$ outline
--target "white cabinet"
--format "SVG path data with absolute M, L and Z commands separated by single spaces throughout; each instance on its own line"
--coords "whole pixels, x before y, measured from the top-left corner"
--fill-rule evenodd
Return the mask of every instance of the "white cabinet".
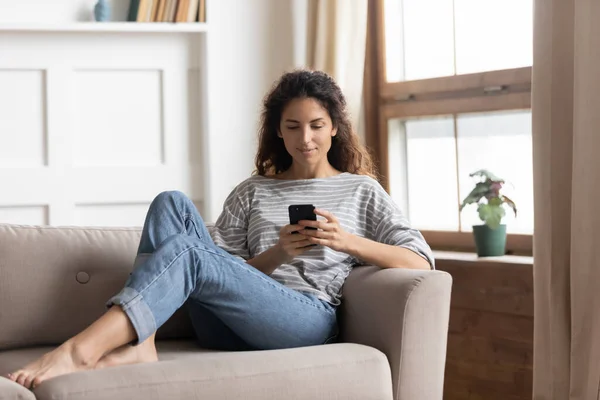
M 0 23 L 0 222 L 31 224 L 106 226 L 141 226 L 149 203 L 162 190 L 180 190 L 189 195 L 202 212 L 208 162 L 205 154 L 208 124 L 207 24 L 197 23 L 179 24 L 157 23 L 115 23 L 66 23 L 56 24 L 34 23 Z

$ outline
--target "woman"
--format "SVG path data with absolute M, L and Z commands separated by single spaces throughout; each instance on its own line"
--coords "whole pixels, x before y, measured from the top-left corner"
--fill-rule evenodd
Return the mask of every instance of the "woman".
M 109 310 L 89 327 L 40 359 L 8 376 L 26 387 L 35 386 L 52 377 L 81 370 L 157 360 L 154 338 L 156 330 L 182 305 L 187 304 L 199 343 L 203 347 L 225 350 L 276 349 L 329 343 L 337 334 L 336 308 L 340 303 L 342 285 L 354 264 L 369 263 L 385 268 L 433 268 L 431 251 L 418 231 L 411 229 L 398 208 L 375 179 L 371 159 L 352 130 L 346 110 L 344 96 L 332 78 L 321 72 L 298 71 L 284 74 L 265 99 L 256 162 L 256 174 L 238 185 L 227 198 L 222 212 L 214 226 L 208 229 L 190 200 L 178 192 L 162 192 L 152 203 L 146 217 L 134 270 L 121 292 L 108 301 Z M 288 208 L 292 204 L 315 204 L 319 221 L 304 220 L 294 225 L 289 225 Z

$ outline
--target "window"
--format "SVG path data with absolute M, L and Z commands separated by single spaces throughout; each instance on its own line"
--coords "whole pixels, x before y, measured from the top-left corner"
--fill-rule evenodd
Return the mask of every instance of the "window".
M 434 248 L 474 249 L 470 235 L 472 225 L 481 223 L 474 208 L 467 208 L 459 214 L 458 205 L 474 185 L 469 173 L 487 168 L 507 181 L 503 191 L 516 202 L 519 214 L 516 219 L 507 212 L 508 249 L 514 253 L 530 254 L 533 229 L 533 186 L 530 100 L 533 26 L 532 0 L 370 0 L 367 57 L 365 80 L 367 127 L 367 144 L 375 151 L 382 176 L 382 183 L 405 212 L 414 226 L 422 231 Z
M 383 0 L 386 67 L 386 82 L 406 81 L 531 66 L 532 58 L 533 5 L 531 0 Z

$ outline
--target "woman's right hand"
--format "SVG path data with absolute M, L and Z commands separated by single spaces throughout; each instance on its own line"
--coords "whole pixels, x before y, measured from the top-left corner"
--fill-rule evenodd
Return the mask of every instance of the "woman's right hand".
M 312 247 L 312 243 L 308 240 L 307 236 L 298 233 L 294 234 L 293 232 L 304 229 L 305 227 L 298 225 L 285 225 L 280 231 L 279 240 L 276 246 L 277 246 L 281 256 L 282 264 L 290 262 L 292 259 L 308 250 Z

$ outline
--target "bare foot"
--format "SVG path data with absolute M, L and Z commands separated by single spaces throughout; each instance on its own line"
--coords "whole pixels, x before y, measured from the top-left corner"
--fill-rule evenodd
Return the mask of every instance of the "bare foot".
M 93 366 L 89 359 L 79 347 L 74 345 L 69 340 L 62 345 L 21 369 L 8 375 L 9 379 L 22 385 L 27 388 L 35 388 L 44 381 L 58 376 L 70 373 L 89 369 Z
M 146 341 L 136 346 L 126 345 L 116 349 L 103 357 L 99 360 L 94 369 L 99 369 L 116 366 L 130 364 L 153 362 L 158 361 L 157 353 L 154 342 L 153 340 L 146 340 Z

